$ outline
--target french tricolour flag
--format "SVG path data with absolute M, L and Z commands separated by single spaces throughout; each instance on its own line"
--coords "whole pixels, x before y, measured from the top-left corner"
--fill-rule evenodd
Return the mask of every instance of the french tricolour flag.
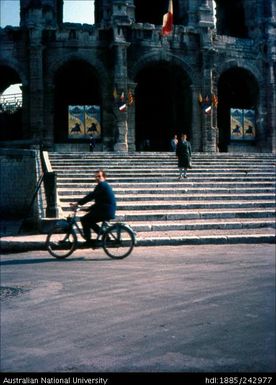
M 162 34 L 163 36 L 167 36 L 168 35 L 172 32 L 173 28 L 173 0 L 169 0 L 169 4 L 168 11 L 163 17 Z

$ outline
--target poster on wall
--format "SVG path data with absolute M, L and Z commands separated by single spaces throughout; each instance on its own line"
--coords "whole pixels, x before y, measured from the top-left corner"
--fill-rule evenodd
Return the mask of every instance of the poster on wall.
M 84 128 L 84 121 L 83 106 L 80 106 L 76 105 L 74 106 L 69 106 L 68 109 L 68 131 L 69 129 L 68 134 L 70 138 L 81 138 L 83 137 L 85 133 Z
M 96 139 L 101 137 L 100 112 L 100 106 L 92 105 L 68 105 L 68 137 L 71 139 L 88 139 L 91 135 Z
M 231 108 L 231 121 L 230 125 L 231 133 L 231 140 L 242 140 L 243 138 L 243 111 L 240 109 L 235 109 Z
M 244 110 L 244 139 L 247 140 L 254 140 L 255 138 L 255 111 L 253 110 Z
M 256 132 L 255 123 L 255 110 L 243 109 L 231 108 L 230 113 L 230 120 L 231 140 L 240 140 L 247 141 L 254 140 Z
M 85 106 L 85 127 L 86 135 L 92 135 L 96 139 L 101 137 L 101 126 L 99 122 L 100 122 L 100 106 L 92 105 L 94 106 Z

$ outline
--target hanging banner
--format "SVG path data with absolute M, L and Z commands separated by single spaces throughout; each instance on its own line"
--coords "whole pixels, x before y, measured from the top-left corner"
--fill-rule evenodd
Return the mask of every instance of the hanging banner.
M 84 111 L 83 106 L 69 106 L 68 109 L 68 136 L 71 138 L 81 138 L 85 134 L 84 127 Z
M 95 139 L 99 139 L 101 137 L 100 112 L 100 106 L 94 105 L 68 105 L 68 138 L 73 139 L 89 139 L 92 135 Z
M 255 111 L 253 110 L 244 110 L 244 139 L 247 140 L 254 140 L 256 132 L 255 131 Z
M 231 136 L 231 140 L 239 140 L 246 141 L 255 139 L 255 112 L 256 111 L 252 110 L 232 108 L 230 110 L 230 124 Z
M 94 105 L 92 106 L 85 106 L 85 129 L 86 135 L 91 136 L 92 134 L 95 139 L 102 137 L 101 136 L 101 126 L 99 122 L 100 122 L 100 106 L 96 106 Z

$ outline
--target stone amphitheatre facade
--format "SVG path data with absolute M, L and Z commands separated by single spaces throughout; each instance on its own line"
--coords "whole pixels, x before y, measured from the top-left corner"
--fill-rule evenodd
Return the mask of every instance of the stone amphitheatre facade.
M 74 133 L 68 122 L 69 108 L 91 108 L 90 124 L 97 112 L 96 147 L 97 151 L 118 151 L 129 152 L 145 150 L 145 142 L 149 151 L 168 151 L 170 140 L 174 134 L 187 133 L 195 152 L 273 152 L 275 148 L 275 71 L 276 65 L 275 26 L 276 9 L 274 0 L 234 0 L 227 2 L 220 0 L 173 0 L 173 31 L 167 36 L 162 36 L 161 31 L 163 15 L 168 11 L 168 0 L 145 1 L 141 0 L 94 0 L 94 18 L 91 10 L 91 24 L 64 23 L 63 18 L 63 0 L 20 0 L 20 27 L 7 26 L 0 29 L 0 92 L 13 83 L 22 83 L 22 105 L 12 113 L 3 107 L 6 101 L 2 99 L 0 118 L 1 126 L 1 141 L 7 143 L 37 143 L 48 149 L 59 151 L 81 151 L 87 147 L 88 132 Z M 235 134 L 232 125 L 236 118 L 243 126 L 249 112 L 254 134 L 246 136 L 245 127 L 240 138 Z M 72 119 L 76 121 L 80 116 L 74 115 Z

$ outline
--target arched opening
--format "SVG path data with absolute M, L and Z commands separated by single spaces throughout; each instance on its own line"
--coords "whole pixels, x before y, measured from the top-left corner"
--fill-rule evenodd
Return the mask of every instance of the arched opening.
M 135 94 L 136 106 L 136 150 L 141 151 L 145 150 L 156 151 L 170 151 L 170 141 L 174 134 L 187 133 L 190 138 L 191 136 L 192 102 L 190 84 L 190 80 L 180 67 L 164 62 L 160 62 L 149 65 L 139 72 L 135 80 L 137 83 Z
M 255 123 L 259 96 L 259 89 L 258 84 L 254 76 L 247 70 L 240 68 L 233 68 L 224 72 L 220 77 L 218 84 L 218 98 L 219 102 L 218 107 L 219 146 L 221 152 L 228 152 L 228 146 L 232 143 L 251 143 L 255 141 L 256 137 L 256 127 Z M 253 129 L 252 135 L 248 135 L 248 128 L 250 131 L 250 125 Z
M 148 23 L 156 25 L 162 25 L 163 19 L 164 14 L 168 12 L 169 0 L 154 0 L 154 6 L 149 6 L 149 2 L 145 0 L 134 0 L 135 8 L 135 18 L 137 23 Z M 174 0 L 173 2 L 173 6 L 174 24 L 180 24 L 179 11 L 179 6 L 178 1 Z
M 0 138 L 1 141 L 14 140 L 19 140 L 23 138 L 22 117 L 22 101 L 21 80 L 19 76 L 16 71 L 9 67 L 1 64 L 0 69 Z
M 91 133 L 98 142 L 101 138 L 101 96 L 99 82 L 95 70 L 86 62 L 79 60 L 72 60 L 61 67 L 57 72 L 55 78 L 55 97 L 54 130 L 55 143 L 70 142 L 86 142 Z M 79 129 L 73 129 L 78 127 Z
M 246 23 L 244 4 L 244 0 L 233 0 L 229 1 L 221 0 L 215 0 L 216 6 L 215 13 L 217 33 L 220 35 L 226 35 L 241 38 L 248 38 L 248 29 Z

